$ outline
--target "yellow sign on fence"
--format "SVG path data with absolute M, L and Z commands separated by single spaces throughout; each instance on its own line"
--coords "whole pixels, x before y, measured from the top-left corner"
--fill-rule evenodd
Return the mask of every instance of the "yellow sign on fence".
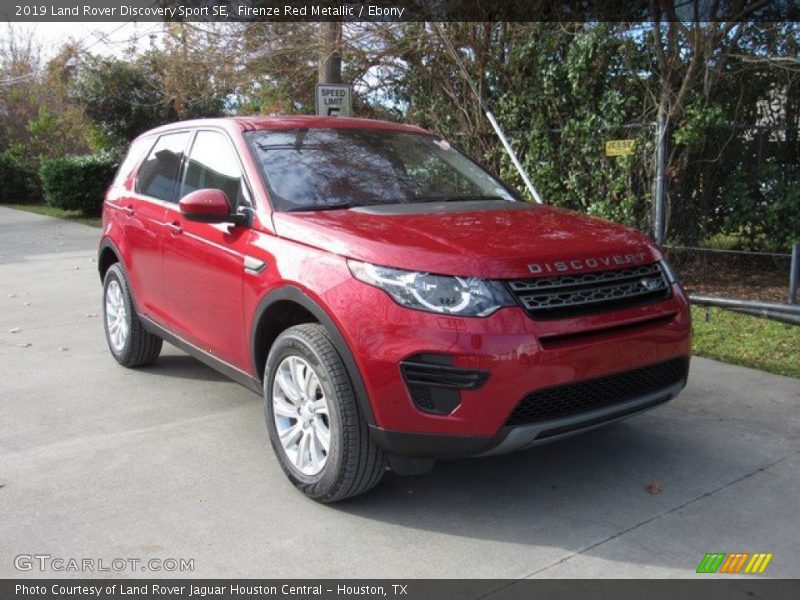
M 635 146 L 635 139 L 623 139 L 621 140 L 607 140 L 605 146 L 605 152 L 607 156 L 625 156 L 633 154 Z

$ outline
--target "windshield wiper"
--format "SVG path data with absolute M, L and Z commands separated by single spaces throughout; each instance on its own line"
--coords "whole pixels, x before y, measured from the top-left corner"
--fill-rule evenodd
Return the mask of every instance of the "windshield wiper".
M 305 212 L 322 211 L 348 209 L 362 205 L 349 202 L 343 202 L 341 203 L 315 205 L 304 205 L 296 206 L 286 209 L 286 212 Z

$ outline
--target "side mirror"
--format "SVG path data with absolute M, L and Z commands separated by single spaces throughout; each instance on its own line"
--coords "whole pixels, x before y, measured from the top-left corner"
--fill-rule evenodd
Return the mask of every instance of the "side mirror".
M 226 223 L 241 224 L 246 219 L 245 215 L 232 212 L 230 203 L 226 195 L 222 190 L 206 188 L 194 191 L 182 198 L 179 203 L 180 212 L 186 220 L 207 223 Z

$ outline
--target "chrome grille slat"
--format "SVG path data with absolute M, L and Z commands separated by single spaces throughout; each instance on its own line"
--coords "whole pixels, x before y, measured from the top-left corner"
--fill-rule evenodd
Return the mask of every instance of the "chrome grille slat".
M 546 308 L 552 306 L 577 306 L 621 298 L 629 298 L 661 291 L 666 288 L 666 283 L 662 281 L 657 289 L 652 290 L 645 288 L 638 282 L 632 282 L 574 291 L 542 295 L 520 296 L 520 299 L 528 309 Z
M 509 284 L 514 292 L 523 292 L 565 288 L 619 280 L 658 275 L 663 275 L 657 262 L 652 264 L 617 270 L 585 273 L 557 276 L 550 276 L 532 279 L 510 281 Z
M 663 299 L 669 296 L 669 284 L 659 264 L 655 263 L 648 265 L 605 271 L 510 281 L 506 282 L 509 288 L 531 317 L 553 318 L 576 312 L 585 313 L 596 312 L 634 303 Z

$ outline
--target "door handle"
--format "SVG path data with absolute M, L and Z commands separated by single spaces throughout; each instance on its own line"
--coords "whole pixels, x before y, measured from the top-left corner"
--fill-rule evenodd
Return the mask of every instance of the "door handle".
M 182 233 L 182 227 L 177 223 L 179 222 L 174 222 L 170 223 L 166 223 L 165 226 L 170 230 L 173 235 L 177 235 Z
M 130 216 L 134 214 L 134 210 L 132 206 L 133 205 L 130 205 L 122 207 L 123 212 Z

